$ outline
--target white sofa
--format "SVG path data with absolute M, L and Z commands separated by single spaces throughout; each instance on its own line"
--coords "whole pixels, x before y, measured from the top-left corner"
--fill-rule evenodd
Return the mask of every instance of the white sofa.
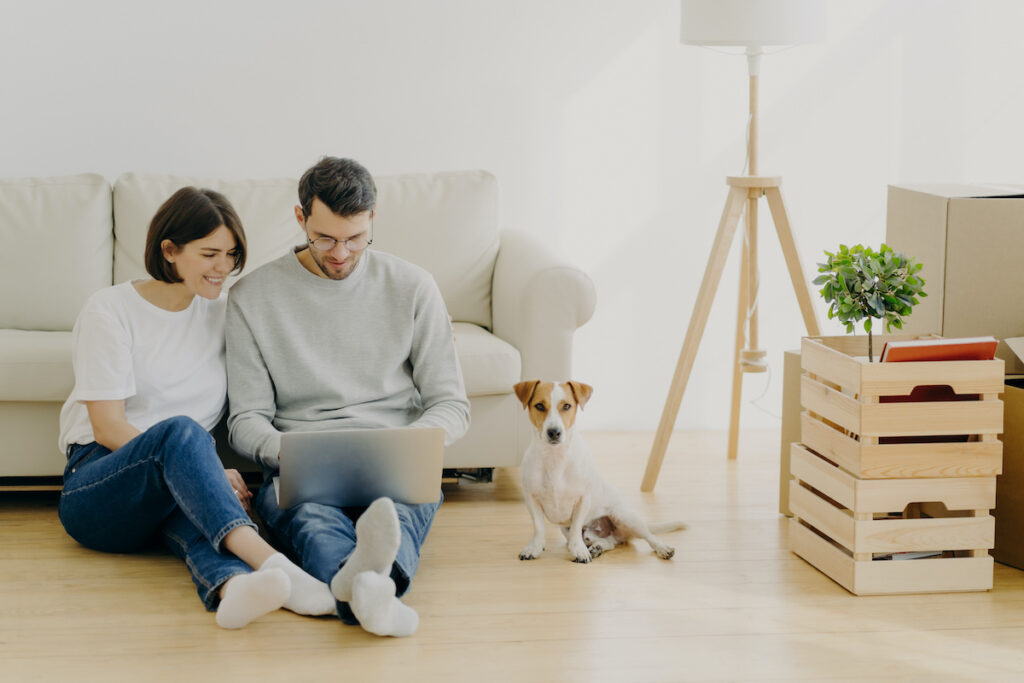
M 69 333 L 85 299 L 95 290 L 113 283 L 146 277 L 142 257 L 148 224 L 158 206 L 180 186 L 193 185 L 219 190 L 231 199 L 243 222 L 249 243 L 248 271 L 286 252 L 303 239 L 293 216 L 297 179 L 228 181 L 215 179 L 128 173 L 111 185 L 100 175 L 0 180 L 0 435 L 0 484 L 17 482 L 7 478 L 60 476 L 66 459 L 57 449 L 58 410 L 73 386 Z M 444 465 L 449 468 L 486 468 L 517 465 L 528 441 L 528 430 L 511 386 L 524 377 L 569 378 L 574 331 L 592 316 L 596 296 L 589 276 L 564 262 L 527 233 L 498 230 L 498 181 L 485 171 L 377 177 L 379 194 L 373 249 L 390 252 L 425 267 L 437 281 L 454 321 L 457 347 L 471 404 L 471 428 L 466 436 L 447 450 Z M 240 463 L 221 438 L 221 453 L 232 466 Z

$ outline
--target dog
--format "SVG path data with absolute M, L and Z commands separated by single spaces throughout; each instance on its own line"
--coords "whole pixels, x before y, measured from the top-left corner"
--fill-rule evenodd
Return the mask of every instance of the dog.
M 519 555 L 521 560 L 535 560 L 545 549 L 545 518 L 561 527 L 574 562 L 587 563 L 607 551 L 636 537 L 643 538 L 661 559 L 671 559 L 675 550 L 653 535 L 685 528 L 684 524 L 677 522 L 649 526 L 601 476 L 593 463 L 589 449 L 581 436 L 573 434 L 577 411 L 587 403 L 593 392 L 592 386 L 574 381 L 556 382 L 532 380 L 514 384 L 514 392 L 528 412 L 533 429 L 531 442 L 520 466 L 525 503 L 533 519 L 534 535 Z

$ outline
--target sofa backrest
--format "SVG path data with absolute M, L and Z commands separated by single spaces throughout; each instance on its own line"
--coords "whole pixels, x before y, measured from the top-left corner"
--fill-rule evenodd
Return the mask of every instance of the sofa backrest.
M 246 231 L 248 254 L 246 270 L 250 270 L 275 258 L 300 242 L 302 233 L 290 209 L 295 203 L 295 179 L 279 179 L 228 181 L 215 179 L 157 174 L 127 173 L 116 179 L 113 189 L 114 232 L 115 236 L 113 282 L 148 278 L 144 263 L 145 242 L 150 223 L 158 208 L 178 189 L 189 185 L 211 189 L 226 195 L 236 210 Z
M 377 177 L 378 209 L 374 224 L 374 249 L 389 252 L 419 265 L 434 275 L 453 319 L 491 328 L 491 281 L 498 248 L 498 198 L 496 178 L 487 172 L 475 171 Z M 280 256 L 305 239 L 294 217 L 293 207 L 297 204 L 297 179 L 227 181 L 205 178 L 135 173 L 127 173 L 116 180 L 113 191 L 114 230 L 116 237 L 114 252 L 114 282 L 147 277 L 142 260 L 148 224 L 159 207 L 176 190 L 187 185 L 210 188 L 226 195 L 238 212 L 246 231 L 249 250 L 246 272 Z
M 26 178 L 0 179 L 0 328 L 7 329 L 67 331 L 71 329 L 84 302 L 92 292 L 111 283 L 113 241 L 110 186 L 103 176 L 94 173 L 53 178 Z
M 481 171 L 389 176 L 375 178 L 378 188 L 378 206 L 374 226 L 374 248 L 397 255 L 422 267 L 432 274 L 444 298 L 450 314 L 456 321 L 473 323 L 491 330 L 491 292 L 493 273 L 499 245 L 497 181 L 492 174 Z

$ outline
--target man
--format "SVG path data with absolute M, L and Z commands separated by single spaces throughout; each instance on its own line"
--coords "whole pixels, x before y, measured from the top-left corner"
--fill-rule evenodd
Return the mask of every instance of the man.
M 423 269 L 390 255 L 370 250 L 377 189 L 368 171 L 354 160 L 325 157 L 301 177 L 295 214 L 308 243 L 245 276 L 230 292 L 226 327 L 230 414 L 228 425 L 233 449 L 263 465 L 267 478 L 257 497 L 257 509 L 276 544 L 299 561 L 310 574 L 330 584 L 341 620 L 380 635 L 408 636 L 418 627 L 418 614 L 397 598 L 405 593 L 417 568 L 420 549 L 440 503 L 408 506 L 380 498 L 364 511 L 310 503 L 283 510 L 278 507 L 271 477 L 277 469 L 282 431 L 404 426 L 445 428 L 447 444 L 463 436 L 469 425 L 469 408 L 445 304 L 434 281 Z

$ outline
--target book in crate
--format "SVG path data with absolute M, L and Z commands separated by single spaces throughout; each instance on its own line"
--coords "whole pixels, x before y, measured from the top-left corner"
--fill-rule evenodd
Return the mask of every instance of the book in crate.
M 954 338 L 932 337 L 908 339 L 895 339 L 885 343 L 879 359 L 883 362 L 914 362 L 960 360 L 993 360 L 999 342 L 992 336 Z

